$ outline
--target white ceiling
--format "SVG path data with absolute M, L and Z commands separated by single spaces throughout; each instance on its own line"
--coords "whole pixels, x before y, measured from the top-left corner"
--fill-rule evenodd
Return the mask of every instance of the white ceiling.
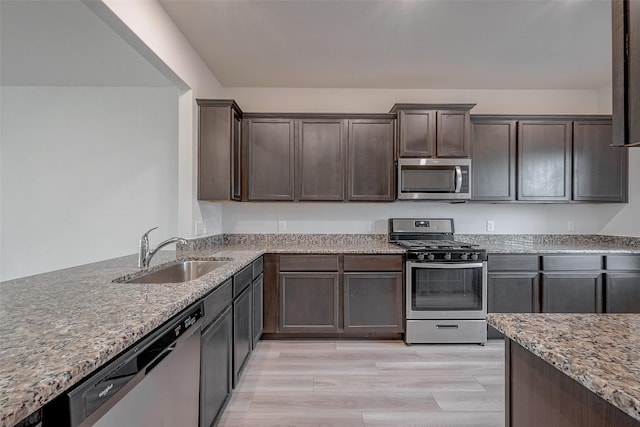
M 58 0 L 0 0 L 0 85 L 5 86 L 175 86 L 79 0 L 64 1 Z
M 596 89 L 611 83 L 610 1 L 604 0 L 263 0 L 158 0 L 222 84 L 228 87 L 285 87 L 483 89 Z
M 611 83 L 610 2 L 605 0 L 177 0 L 158 0 L 205 61 L 224 87 L 295 87 L 457 89 L 597 89 Z M 0 0 L 0 84 L 5 85 L 90 86 L 174 86 L 164 76 L 79 0 Z

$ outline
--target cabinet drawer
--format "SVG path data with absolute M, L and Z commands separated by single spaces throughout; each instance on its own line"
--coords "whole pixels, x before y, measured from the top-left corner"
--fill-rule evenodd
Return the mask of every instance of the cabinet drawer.
M 488 257 L 488 271 L 535 271 L 539 270 L 539 257 L 536 255 L 496 255 L 490 254 Z
M 233 298 L 237 297 L 241 292 L 251 284 L 253 277 L 253 269 L 251 264 L 234 275 L 233 280 Z
M 338 255 L 282 255 L 280 258 L 280 271 L 338 271 Z
M 640 271 L 640 255 L 611 255 L 606 257 L 606 269 L 609 270 Z
M 596 255 L 551 255 L 542 257 L 542 269 L 546 271 L 573 271 L 596 270 L 601 270 L 603 266 L 602 260 L 602 256 Z
M 403 267 L 403 257 L 396 255 L 344 255 L 344 271 L 402 271 Z
M 204 319 L 203 323 L 205 327 L 217 317 L 232 301 L 232 279 L 229 279 L 221 285 L 204 299 Z
M 253 265 L 253 280 L 255 280 L 259 275 L 263 273 L 263 258 L 261 255 L 261 257 L 255 260 L 252 265 Z

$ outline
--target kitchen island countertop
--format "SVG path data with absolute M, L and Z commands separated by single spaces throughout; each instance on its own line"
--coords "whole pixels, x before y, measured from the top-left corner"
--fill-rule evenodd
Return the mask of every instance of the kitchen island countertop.
M 512 340 L 579 383 L 636 420 L 640 420 L 640 332 L 640 315 L 634 314 L 528 314 L 488 314 L 488 323 Z

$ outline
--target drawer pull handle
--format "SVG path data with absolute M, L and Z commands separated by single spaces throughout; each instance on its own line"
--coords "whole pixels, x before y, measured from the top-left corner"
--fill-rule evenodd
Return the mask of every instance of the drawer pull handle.
M 436 328 L 439 329 L 458 329 L 458 325 L 436 325 Z

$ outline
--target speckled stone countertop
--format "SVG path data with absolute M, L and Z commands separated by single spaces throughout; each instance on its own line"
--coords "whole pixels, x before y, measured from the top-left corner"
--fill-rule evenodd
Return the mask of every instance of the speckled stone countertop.
M 28 416 L 185 308 L 205 295 L 245 266 L 264 253 L 379 253 L 402 254 L 404 250 L 387 242 L 380 236 L 340 238 L 341 235 L 308 235 L 304 240 L 292 235 L 272 239 L 267 235 L 257 235 L 250 238 L 239 235 L 223 244 L 221 236 L 191 241 L 186 247 L 179 248 L 178 258 L 232 258 L 227 264 L 196 280 L 177 284 L 143 284 L 113 283 L 115 279 L 131 278 L 141 274 L 137 265 L 137 254 L 0 283 L 0 427 L 12 426 Z M 150 272 L 176 260 L 174 251 L 162 251 L 154 258 Z
M 406 250 L 387 241 L 387 235 L 373 234 L 355 234 L 351 235 L 345 234 L 231 234 L 223 236 L 225 247 L 234 248 L 243 248 L 248 247 L 259 248 L 267 253 L 346 253 L 391 254 L 404 254 Z
M 640 420 L 640 333 L 640 315 L 632 314 L 488 314 L 488 323 L 505 335 L 564 373 L 635 419 Z
M 455 234 L 455 240 L 478 244 L 489 253 L 499 254 L 504 253 L 539 254 L 564 253 L 568 254 L 613 253 L 640 254 L 640 238 L 619 236 L 574 234 L 561 235 L 537 234 L 539 235 L 522 234 Z
M 139 275 L 136 255 L 123 257 L 0 283 L 0 426 L 12 426 L 73 385 L 188 306 L 199 299 L 260 255 L 263 251 L 219 251 L 215 253 L 199 253 L 201 257 L 230 257 L 230 262 L 197 280 L 175 284 L 144 284 L 112 283 L 115 278 Z M 154 258 L 150 272 L 175 257 L 175 253 L 162 251 Z

